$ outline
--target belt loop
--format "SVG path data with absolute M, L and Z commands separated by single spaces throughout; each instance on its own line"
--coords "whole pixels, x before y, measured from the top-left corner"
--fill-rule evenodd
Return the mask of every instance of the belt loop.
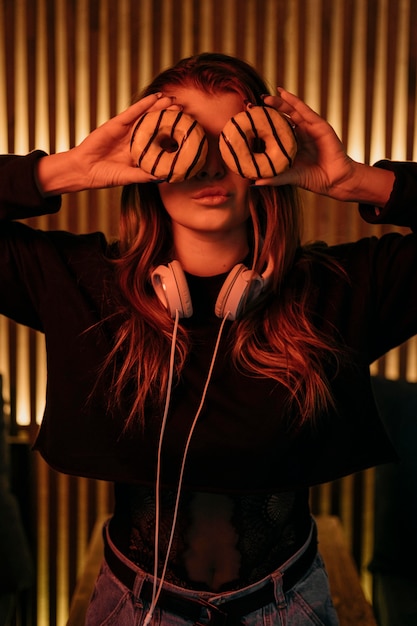
M 201 608 L 206 610 L 208 615 L 208 621 L 204 625 L 199 622 L 201 621 L 196 622 L 194 626 L 234 626 L 230 621 L 230 616 L 229 616 L 221 610 L 221 606 L 219 606 L 212 604 L 208 601 L 200 599 Z
M 229 618 L 227 614 L 222 613 L 217 607 L 213 605 L 213 607 L 206 607 L 208 612 L 208 617 L 209 619 L 206 626 L 233 626 L 229 622 Z M 198 622 L 194 626 L 205 626 L 199 622 Z
M 285 595 L 283 587 L 283 575 L 280 571 L 276 571 L 272 577 L 275 601 L 278 608 L 281 609 L 285 607 L 286 605 Z
M 145 578 L 142 573 L 138 572 L 135 578 L 135 579 L 132 591 L 135 599 L 135 601 L 139 601 L 139 599 L 142 604 L 142 600 L 140 599 Z

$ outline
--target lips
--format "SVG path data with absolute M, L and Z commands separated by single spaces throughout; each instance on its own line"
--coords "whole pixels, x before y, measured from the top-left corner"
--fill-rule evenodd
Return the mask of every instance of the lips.
M 206 187 L 193 194 L 193 199 L 200 199 L 212 197 L 230 197 L 231 193 L 224 188 L 218 186 L 214 187 Z

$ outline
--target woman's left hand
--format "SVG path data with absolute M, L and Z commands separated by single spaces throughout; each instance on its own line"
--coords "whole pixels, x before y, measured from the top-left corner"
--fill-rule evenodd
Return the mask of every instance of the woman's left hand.
M 281 185 L 288 184 L 295 185 L 313 192 L 344 201 L 361 201 L 383 206 L 389 197 L 393 182 L 393 177 L 391 173 L 356 162 L 347 155 L 345 148 L 332 127 L 299 98 L 284 89 L 278 88 L 278 96 L 266 96 L 264 100 L 265 104 L 288 116 L 294 125 L 298 148 L 292 167 L 274 178 L 257 180 L 255 185 Z

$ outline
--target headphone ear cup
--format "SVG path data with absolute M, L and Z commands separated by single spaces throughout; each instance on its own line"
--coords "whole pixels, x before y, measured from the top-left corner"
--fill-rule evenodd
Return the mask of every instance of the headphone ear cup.
M 151 273 L 151 280 L 155 293 L 164 306 L 168 309 L 172 318 L 176 318 L 176 311 L 178 311 L 180 317 L 191 317 L 193 313 L 192 304 L 187 282 L 183 271 L 178 261 L 174 260 L 166 265 L 160 265 Z
M 239 316 L 246 304 L 256 298 L 262 290 L 263 286 L 263 279 L 257 274 L 250 270 L 243 264 L 239 264 L 234 267 L 229 274 L 220 291 L 215 306 L 215 315 L 222 318 L 227 314 L 227 319 L 234 321 Z

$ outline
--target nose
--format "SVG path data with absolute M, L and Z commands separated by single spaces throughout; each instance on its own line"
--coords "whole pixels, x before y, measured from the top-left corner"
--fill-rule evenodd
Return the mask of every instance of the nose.
M 201 180 L 209 179 L 218 180 L 225 176 L 227 169 L 220 152 L 219 145 L 219 136 L 214 137 L 208 137 L 208 148 L 207 157 L 204 166 L 197 174 L 197 178 Z

